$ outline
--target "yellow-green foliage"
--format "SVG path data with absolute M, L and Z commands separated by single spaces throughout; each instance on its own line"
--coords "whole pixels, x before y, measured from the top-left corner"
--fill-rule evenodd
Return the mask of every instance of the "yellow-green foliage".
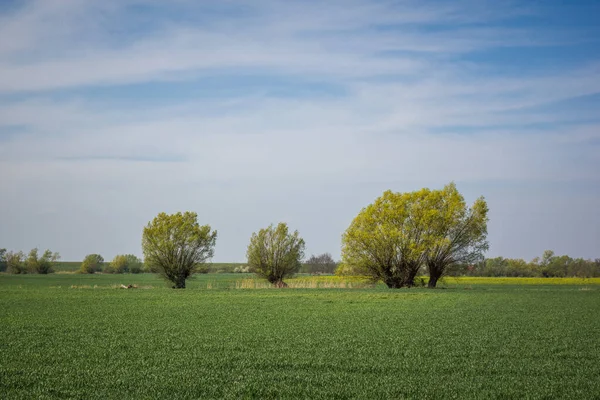
M 413 285 L 415 277 L 422 265 L 427 264 L 435 281 L 442 276 L 447 266 L 452 264 L 470 262 L 482 256 L 482 252 L 487 248 L 487 205 L 483 198 L 478 199 L 470 209 L 452 182 L 441 190 L 423 189 L 408 193 L 395 193 L 388 190 L 371 204 L 361 210 L 342 237 L 342 261 L 345 265 L 338 273 L 343 274 L 348 270 L 371 277 L 374 281 L 381 280 L 391 288 Z
M 488 249 L 487 235 L 488 207 L 483 197 L 476 200 L 472 207 L 468 207 L 463 197 L 458 191 L 454 183 L 450 183 L 441 190 L 431 191 L 427 207 L 433 210 L 433 217 L 420 227 L 420 231 L 428 232 L 431 239 L 425 252 L 424 262 L 429 274 L 429 287 L 435 287 L 437 282 L 446 272 L 449 267 L 461 264 L 466 265 L 482 260 L 484 252 Z
M 274 284 L 282 284 L 284 278 L 290 277 L 294 274 L 299 271 L 304 254 L 305 242 L 299 235 L 298 231 L 290 232 L 286 223 L 279 223 L 276 227 L 272 225 L 252 234 L 249 245 L 247 249 L 247 256 L 249 269 L 256 274 Z
M 341 262 L 338 266 L 335 271 L 335 275 L 338 276 L 345 276 L 360 275 L 360 271 L 356 268 L 351 265 Z
M 4 255 L 4 259 L 6 264 L 6 271 L 13 274 L 23 274 L 27 273 L 27 269 L 25 265 L 25 254 L 21 251 L 17 252 L 9 251 Z
M 104 272 L 107 273 L 142 273 L 142 263 L 140 259 L 134 255 L 130 254 L 125 255 L 117 255 L 109 265 L 105 267 Z
M 29 272 L 32 273 L 46 274 L 54 272 L 54 267 L 56 263 L 60 258 L 60 256 L 58 252 L 52 253 L 48 248 L 40 257 L 38 254 L 38 249 L 34 247 L 30 252 L 25 262 L 26 267 Z
M 143 229 L 142 247 L 146 263 L 151 270 L 156 270 L 166 279 L 172 282 L 175 288 L 185 288 L 185 280 L 214 255 L 214 248 L 217 237 L 217 231 L 212 231 L 209 225 L 201 226 L 198 222 L 196 212 L 179 212 L 171 215 L 164 213 L 159 214 Z
M 79 273 L 93 274 L 96 272 L 100 272 L 104 263 L 104 259 L 101 255 L 97 254 L 88 254 L 84 259 L 81 265 Z

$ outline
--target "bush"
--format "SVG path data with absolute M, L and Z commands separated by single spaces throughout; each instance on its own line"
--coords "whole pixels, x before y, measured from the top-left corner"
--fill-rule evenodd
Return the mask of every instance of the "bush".
M 27 269 L 24 262 L 25 256 L 22 251 L 16 252 L 9 251 L 4 255 L 4 259 L 6 264 L 6 272 L 13 274 L 23 274 L 27 273 Z
M 144 265 L 142 261 L 137 257 L 133 255 L 126 255 L 129 259 L 128 264 L 129 273 L 136 274 L 143 273 L 144 271 Z
M 103 271 L 105 273 L 115 273 L 119 274 L 126 273 L 135 273 L 135 274 L 143 272 L 143 265 L 141 260 L 136 256 L 132 254 L 125 255 L 116 255 L 112 262 L 105 267 Z
M 116 273 L 120 274 L 125 273 L 129 271 L 128 266 L 128 261 L 125 255 L 117 255 L 109 265 L 109 269 L 110 269 L 112 273 Z M 105 268 L 104 272 L 107 272 L 107 269 Z
M 56 263 L 60 258 L 60 255 L 57 253 L 53 253 L 49 250 L 46 250 L 41 257 L 38 257 L 38 249 L 34 247 L 30 252 L 25 262 L 25 267 L 27 271 L 31 273 L 46 274 L 54 272 L 54 267 Z
M 92 274 L 101 271 L 104 260 L 102 256 L 98 254 L 88 254 L 84 259 L 81 265 L 80 273 Z
M 115 268 L 113 267 L 112 263 L 110 263 L 103 267 L 102 273 L 111 274 L 117 273 Z
M 127 254 L 124 256 L 126 260 L 126 268 L 125 272 L 128 272 L 133 274 L 137 274 L 143 272 L 144 267 L 141 259 L 136 256 L 132 254 Z

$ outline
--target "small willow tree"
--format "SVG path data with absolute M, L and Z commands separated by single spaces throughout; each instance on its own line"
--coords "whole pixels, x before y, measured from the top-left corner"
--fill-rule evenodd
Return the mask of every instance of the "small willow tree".
M 449 267 L 458 264 L 470 264 L 483 260 L 485 251 L 489 248 L 487 239 L 488 205 L 483 197 L 478 198 L 471 207 L 468 207 L 463 197 L 458 191 L 454 183 L 450 183 L 441 190 L 432 193 L 432 202 L 436 213 L 429 227 L 435 239 L 428 249 L 425 257 L 429 276 L 428 286 L 433 288 Z
M 166 279 L 174 284 L 172 288 L 185 288 L 186 279 L 194 273 L 214 255 L 214 247 L 216 243 L 217 231 L 212 231 L 209 225 L 200 226 L 197 220 L 197 214 L 193 212 L 171 214 L 161 213 L 156 217 L 144 228 L 142 240 L 142 247 L 146 263 L 151 269 L 155 270 Z
M 288 286 L 283 282 L 284 278 L 293 276 L 301 267 L 301 261 L 304 256 L 305 243 L 303 239 L 299 237 L 298 231 L 289 234 L 287 224 L 283 223 L 279 223 L 275 228 L 272 224 L 268 228 L 262 229 L 257 233 L 253 233 L 247 251 L 248 265 L 251 271 L 278 287 L 284 287 Z
M 97 254 L 88 254 L 84 259 L 81 265 L 79 272 L 85 274 L 93 274 L 97 272 L 101 271 L 104 263 L 104 259 L 101 255 Z

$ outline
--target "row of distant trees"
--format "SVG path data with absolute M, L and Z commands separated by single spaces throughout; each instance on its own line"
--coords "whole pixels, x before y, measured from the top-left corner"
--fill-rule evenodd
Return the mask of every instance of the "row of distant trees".
M 47 274 L 57 272 L 60 257 L 59 253 L 47 250 L 40 256 L 38 249 L 33 249 L 27 254 L 21 251 L 15 252 L 0 248 L 0 272 L 6 272 L 14 274 Z M 132 254 L 117 255 L 111 262 L 106 262 L 103 256 L 99 254 L 88 254 L 81 263 L 77 272 L 86 274 L 103 273 L 109 274 L 138 273 L 157 273 L 156 269 L 152 269 L 138 257 Z M 301 266 L 298 272 L 313 274 L 334 274 L 339 263 L 335 261 L 330 253 L 324 253 L 319 255 L 311 255 Z M 196 268 L 195 273 L 223 272 L 242 273 L 251 273 L 249 265 L 240 265 L 232 264 L 228 269 L 214 268 L 209 263 Z
M 152 271 L 147 271 L 141 259 L 132 254 L 120 255 L 115 256 L 111 262 L 105 265 L 104 258 L 98 254 L 89 254 L 84 259 L 79 270 L 80 273 L 92 274 L 98 272 L 116 274 L 131 273 L 136 274 L 144 272 L 150 272 Z
M 546 250 L 541 257 L 537 257 L 529 262 L 522 259 L 513 259 L 500 257 L 492 258 L 488 258 L 481 262 L 470 265 L 457 265 L 449 271 L 449 275 L 462 276 L 514 277 L 579 277 L 583 278 L 600 277 L 600 258 L 593 259 L 573 258 L 567 255 L 556 255 L 552 250 Z
M 0 271 L 5 271 L 9 273 L 18 274 L 34 273 L 39 274 L 46 274 L 54 272 L 55 263 L 60 259 L 59 253 L 46 250 L 40 255 L 38 248 L 34 248 L 27 254 L 21 251 L 8 251 L 5 249 L 0 249 Z
M 600 277 L 600 257 L 594 260 L 581 258 L 573 258 L 567 255 L 556 255 L 552 250 L 546 250 L 541 257 L 537 257 L 528 262 L 523 259 L 498 257 L 485 259 L 479 262 L 471 264 L 455 264 L 448 268 L 445 274 L 447 276 L 510 277 L 574 277 L 585 278 Z M 335 271 L 336 275 L 360 275 L 359 272 L 348 266 L 340 264 Z M 426 267 L 422 266 L 417 275 L 427 275 Z
M 8 251 L 5 249 L 0 249 L 0 272 L 6 272 L 14 274 L 47 274 L 56 272 L 57 266 L 60 259 L 59 253 L 46 250 L 40 255 L 39 250 L 36 247 L 27 254 L 21 251 Z M 91 274 L 98 272 L 109 273 L 133 273 L 152 272 L 145 267 L 141 259 L 132 254 L 122 255 L 118 255 L 109 263 L 105 263 L 103 257 L 98 254 L 91 254 L 86 256 L 81 264 L 78 272 L 82 273 Z
M 567 255 L 557 255 L 551 250 L 546 250 L 541 257 L 537 257 L 528 262 L 519 258 L 507 258 L 501 257 L 489 258 L 474 264 L 457 264 L 448 269 L 447 276 L 511 277 L 578 277 L 583 278 L 600 277 L 600 258 L 593 259 L 573 258 Z M 60 257 L 58 253 L 47 250 L 40 255 L 38 249 L 32 249 L 28 254 L 0 249 L 0 272 L 6 272 L 16 274 L 46 274 L 55 272 Z M 89 254 L 83 261 L 78 272 L 89 274 L 99 272 L 111 274 L 134 273 L 157 273 L 150 268 L 139 258 L 133 254 L 118 255 L 108 264 L 100 254 Z M 358 273 L 335 260 L 329 252 L 318 255 L 313 255 L 303 262 L 298 272 L 317 275 L 322 274 L 353 275 Z M 243 273 L 251 273 L 249 265 L 237 265 L 226 272 Z M 207 273 L 211 271 L 210 264 L 197 269 L 196 273 Z M 427 273 L 423 268 L 418 275 Z

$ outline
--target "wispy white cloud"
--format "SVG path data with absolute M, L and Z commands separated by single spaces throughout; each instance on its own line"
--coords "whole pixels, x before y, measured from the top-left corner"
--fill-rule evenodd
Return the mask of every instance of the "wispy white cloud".
M 209 72 L 225 68 L 258 68 L 294 74 L 324 74 L 331 78 L 363 77 L 384 74 L 421 74 L 439 69 L 433 61 L 440 56 L 499 46 L 532 41 L 523 30 L 467 25 L 476 15 L 491 20 L 492 16 L 479 9 L 464 15 L 464 4 L 424 6 L 416 2 L 401 3 L 390 10 L 390 4 L 370 4 L 361 0 L 350 3 L 288 2 L 255 2 L 249 11 L 239 16 L 201 26 L 190 23 L 163 22 L 156 31 L 115 44 L 110 31 L 125 30 L 130 22 L 118 14 L 137 2 L 109 3 L 103 6 L 96 2 L 64 1 L 38 1 L 9 17 L 0 34 L 0 92 L 33 91 L 85 85 L 114 84 L 177 79 L 176 73 L 199 71 Z M 460 28 L 428 30 L 419 29 L 419 23 L 447 26 L 449 21 L 467 24 Z M 390 51 L 424 53 L 434 59 L 416 53 L 383 58 L 381 53 Z M 130 10 L 133 20 L 137 16 Z

